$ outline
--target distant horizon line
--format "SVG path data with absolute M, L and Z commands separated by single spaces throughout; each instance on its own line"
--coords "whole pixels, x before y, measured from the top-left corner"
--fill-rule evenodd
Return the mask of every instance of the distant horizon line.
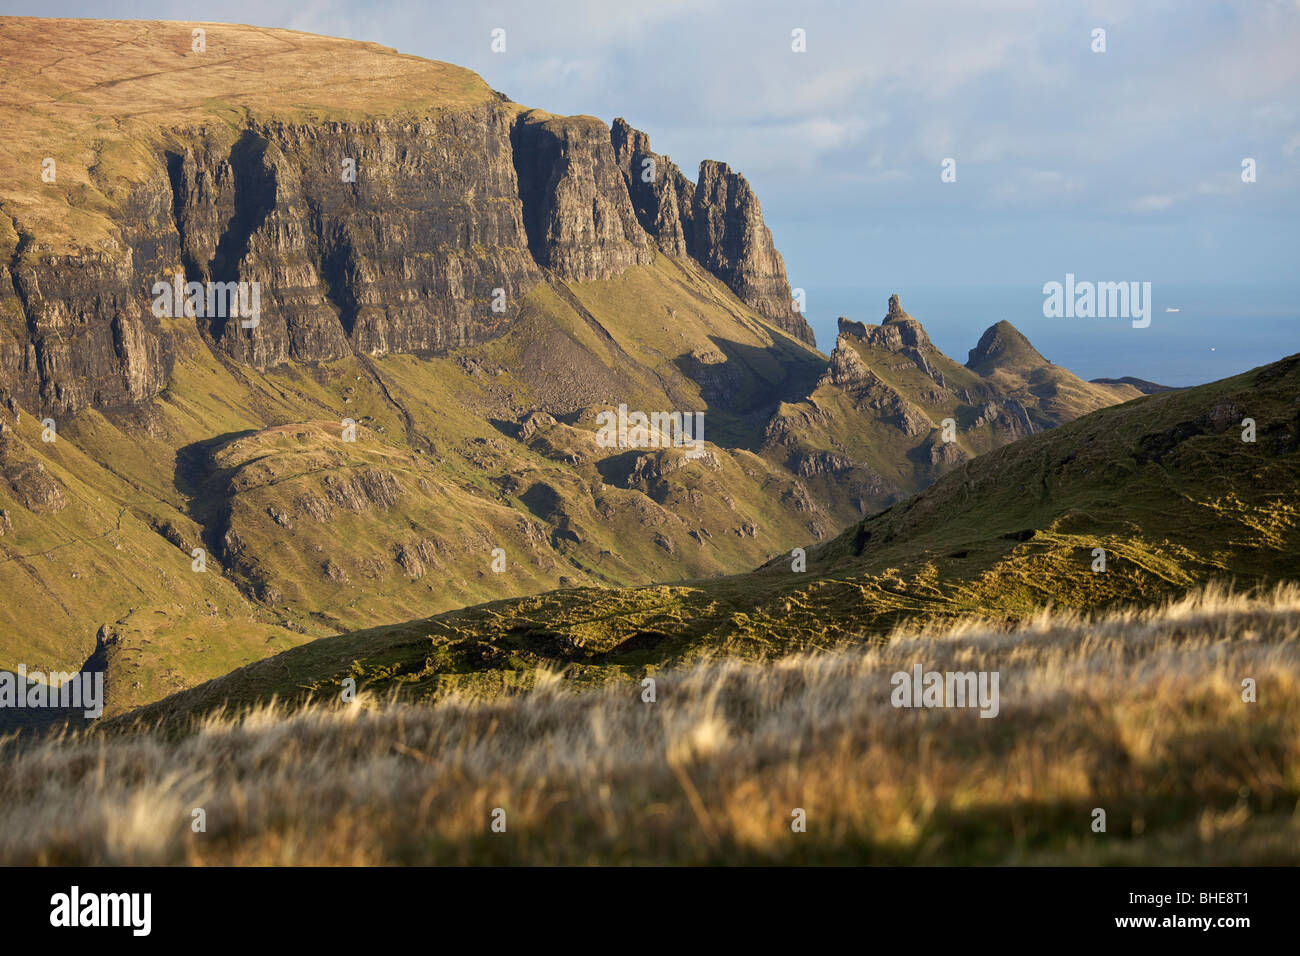
M 926 280 L 922 281 L 899 281 L 892 285 L 901 288 L 907 286 L 931 288 L 954 287 L 1020 288 L 1032 286 L 1036 282 L 1041 286 L 1043 280 L 961 281 L 957 280 Z M 1300 279 L 1273 279 L 1267 280 L 1245 279 L 1221 280 L 1151 278 L 1150 282 L 1159 284 L 1217 287 L 1236 285 L 1275 285 L 1292 287 L 1300 289 Z M 891 287 L 888 282 L 868 283 L 812 282 L 821 288 L 872 289 Z

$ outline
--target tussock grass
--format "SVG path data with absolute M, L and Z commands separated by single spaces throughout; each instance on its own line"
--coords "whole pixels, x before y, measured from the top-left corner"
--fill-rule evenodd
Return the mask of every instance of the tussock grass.
M 640 686 L 618 685 L 577 693 L 556 673 L 544 673 L 528 693 L 508 699 L 410 704 L 365 697 L 351 705 L 256 709 L 197 718 L 187 728 L 136 728 L 129 733 L 75 732 L 33 743 L 10 738 L 0 746 L 0 861 L 9 864 L 734 863 L 1300 863 L 1300 586 L 1250 595 L 1209 588 L 1158 608 L 1087 617 L 1074 612 L 1042 612 L 1012 630 L 970 621 L 936 632 L 899 631 L 853 646 L 758 663 L 718 657 L 657 677 L 657 702 L 642 702 Z M 1000 714 L 983 720 L 974 709 L 894 709 L 889 676 L 919 663 L 924 670 L 999 671 Z M 1107 810 L 1107 833 L 1090 829 L 1096 806 Z M 1258 702 L 1243 702 L 1241 680 L 1257 681 Z M 494 808 L 506 810 L 506 833 L 489 829 Z M 791 832 L 793 809 L 806 810 L 807 832 Z M 191 832 L 191 811 L 206 810 L 207 831 Z

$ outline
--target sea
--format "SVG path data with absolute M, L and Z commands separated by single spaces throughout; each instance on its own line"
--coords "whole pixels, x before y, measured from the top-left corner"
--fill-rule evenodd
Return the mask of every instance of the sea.
M 986 327 L 1005 319 L 1023 333 L 1044 357 L 1085 379 L 1135 377 L 1167 386 L 1186 387 L 1231 376 L 1300 352 L 1300 282 L 1210 284 L 1154 282 L 1151 291 L 1151 322 L 1148 328 L 1134 328 L 1128 318 L 1045 318 L 1042 284 L 1009 285 L 815 286 L 806 288 L 806 315 L 816 334 L 818 347 L 828 354 L 834 346 L 839 315 L 871 324 L 883 321 L 890 294 L 899 293 L 903 309 L 922 324 L 938 348 L 962 364 Z

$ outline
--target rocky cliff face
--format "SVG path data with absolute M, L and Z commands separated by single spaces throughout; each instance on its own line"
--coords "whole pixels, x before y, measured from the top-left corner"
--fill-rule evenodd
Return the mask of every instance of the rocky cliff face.
M 693 185 L 669 158 L 651 152 L 648 136 L 616 118 L 611 133 L 617 159 L 640 223 L 664 251 L 676 255 L 690 255 L 731 288 L 740 299 L 769 321 L 808 344 L 815 344 L 814 334 L 804 317 L 793 309 L 791 291 L 782 259 L 763 220 L 760 204 L 746 180 L 725 164 L 707 159 L 700 164 L 698 181 Z
M 199 331 L 236 361 L 264 369 L 287 361 L 328 362 L 354 350 L 367 355 L 446 349 L 488 339 L 511 322 L 521 297 L 544 276 L 529 250 L 511 143 L 513 112 L 498 102 L 469 111 L 443 111 L 419 119 L 312 125 L 274 121 L 252 122 L 235 137 L 222 127 L 188 129 L 155 155 L 154 175 L 133 185 L 116 221 L 122 241 L 83 255 L 44 255 L 40 234 L 13 242 L 0 283 L 0 385 L 27 407 L 58 413 L 146 401 L 167 385 L 176 322 L 197 323 Z M 259 315 L 252 329 L 225 315 L 154 315 L 153 284 L 172 281 L 175 274 L 185 282 L 258 283 Z M 546 259 L 565 278 L 591 277 L 569 259 Z M 571 186 L 561 178 L 540 201 L 553 211 Z M 557 250 L 567 238 L 557 231 L 553 238 Z
M 252 330 L 221 319 L 209 319 L 209 332 L 239 361 L 263 367 L 288 360 L 325 362 L 354 350 L 370 355 L 445 349 L 491 338 L 514 315 L 520 299 L 542 276 L 528 249 L 511 148 L 511 115 L 500 105 L 490 104 L 468 112 L 446 112 L 411 120 L 382 120 L 314 126 L 277 122 L 250 127 L 229 147 L 198 134 L 193 145 L 168 156 L 177 230 L 188 276 L 199 279 L 260 281 L 262 318 Z
M 616 118 L 610 131 L 616 159 L 625 181 L 636 215 L 644 230 L 655 238 L 660 248 L 671 255 L 688 256 L 693 254 L 694 229 L 692 220 L 695 188 L 671 159 L 652 152 L 647 134 L 631 128 L 623 118 Z
M 103 408 L 146 401 L 165 386 L 172 364 L 171 338 L 142 306 L 136 263 L 149 261 L 153 243 L 150 222 L 142 220 L 126 234 L 128 246 L 73 254 L 27 254 L 28 236 L 11 248 L 8 267 L 0 270 L 0 397 L 10 398 L 27 408 L 60 413 L 91 406 Z M 148 188 L 139 191 L 141 212 L 149 212 Z
M 793 310 L 791 292 L 782 258 L 773 245 L 770 231 L 763 222 L 760 205 L 747 181 L 724 163 L 707 160 L 701 163 L 693 202 L 694 256 L 712 272 L 722 278 L 741 300 L 785 330 L 811 345 L 815 337 L 803 316 Z
M 702 163 L 700 190 L 667 158 L 651 153 L 648 138 L 618 119 L 612 130 L 593 117 L 560 117 L 518 107 L 468 74 L 449 82 L 443 64 L 401 67 L 435 72 L 434 83 L 447 102 L 321 118 L 269 92 L 235 121 L 191 107 L 183 122 L 138 120 L 129 139 L 111 117 L 121 104 L 110 97 L 102 107 L 110 118 L 85 134 L 97 159 L 75 189 L 55 182 L 34 195 L 54 204 L 55 216 L 43 216 L 39 204 L 0 192 L 0 397 L 45 414 L 146 403 L 169 384 L 179 334 L 198 334 L 233 361 L 256 368 L 334 361 L 349 355 L 438 352 L 489 340 L 514 326 L 523 297 L 541 281 L 608 279 L 652 262 L 657 252 L 696 258 L 757 313 L 811 345 L 812 331 L 792 309 L 784 267 L 748 183 L 720 163 Z M 177 301 L 156 306 L 155 283 L 181 288 L 194 283 L 257 285 L 257 315 L 187 313 Z M 94 211 L 103 229 L 95 242 L 76 224 L 80 205 Z M 124 174 L 99 172 L 119 150 L 132 153 Z M 62 235 L 50 232 L 50 219 L 64 216 Z M 203 90 L 201 104 L 222 91 Z
M 529 246 L 536 261 L 561 277 L 580 281 L 610 278 L 632 266 L 653 262 L 654 251 L 648 235 L 638 222 L 622 176 L 617 168 L 608 128 L 591 117 L 554 117 L 534 111 L 522 115 L 513 131 L 514 157 Z

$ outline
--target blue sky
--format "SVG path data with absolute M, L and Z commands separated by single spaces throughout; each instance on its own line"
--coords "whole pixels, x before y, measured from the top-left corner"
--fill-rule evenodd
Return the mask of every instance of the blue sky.
M 902 3 L 745 3 L 686 0 L 502 3 L 268 0 L 217 2 L 4 2 L 5 13 L 248 22 L 375 41 L 411 53 L 468 66 L 518 102 L 556 112 L 625 117 L 692 176 L 701 158 L 725 159 L 753 183 L 795 286 L 804 288 L 821 347 L 829 349 L 826 288 L 985 284 L 1037 288 L 1068 273 L 1100 280 L 1141 280 L 1159 284 L 1275 282 L 1296 279 L 1300 232 L 1300 0 L 1059 2 L 924 0 Z M 491 30 L 506 29 L 506 53 L 491 52 Z M 940 182 L 941 162 L 956 160 L 957 182 Z M 806 30 L 807 53 L 790 50 L 794 28 Z M 1256 160 L 1257 182 L 1242 183 L 1241 162 Z M 856 318 L 878 321 L 884 303 L 870 303 Z M 1092 52 L 1094 28 L 1106 30 L 1106 53 Z

